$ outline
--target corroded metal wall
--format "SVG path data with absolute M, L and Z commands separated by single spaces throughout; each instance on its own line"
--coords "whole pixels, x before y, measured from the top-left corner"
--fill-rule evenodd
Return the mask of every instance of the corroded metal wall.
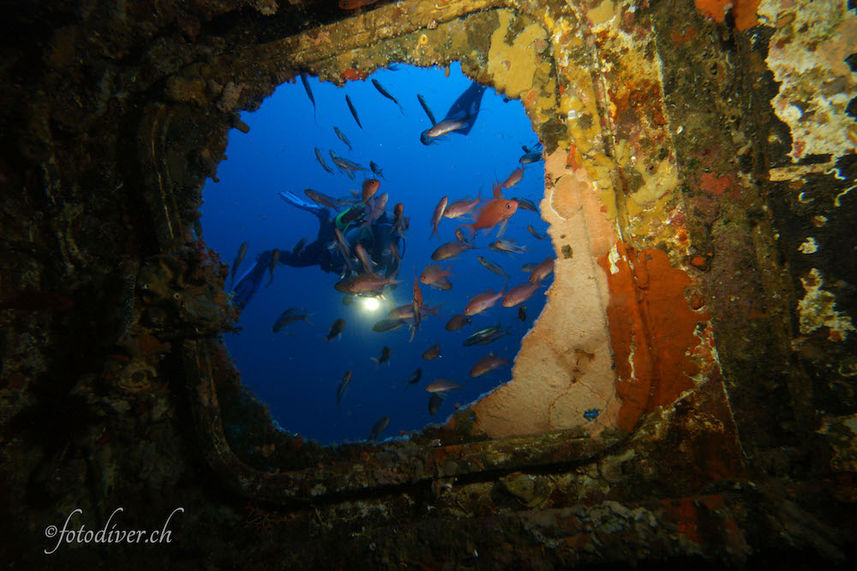
M 712 560 L 751 563 L 778 557 L 842 560 L 853 547 L 857 426 L 856 241 L 848 223 L 857 216 L 854 51 L 857 17 L 843 2 L 582 2 L 491 0 L 380 2 L 345 11 L 324 2 L 224 1 L 210 2 L 18 6 L 4 44 L 0 225 L 0 406 L 4 523 L 24 522 L 6 531 L 0 554 L 23 565 L 44 563 L 45 529 L 80 507 L 87 527 L 96 529 L 120 505 L 137 526 L 159 522 L 177 505 L 185 507 L 171 545 L 143 552 L 136 546 L 79 545 L 64 555 L 67 564 L 123 561 L 143 555 L 157 565 L 178 554 L 193 564 L 327 566 L 363 561 L 368 567 L 549 566 L 701 555 Z M 458 60 L 467 74 L 521 100 L 546 149 L 545 194 L 540 206 L 558 257 L 547 306 L 516 358 L 512 381 L 478 404 L 408 442 L 325 449 L 274 429 L 263 406 L 246 394 L 217 338 L 235 318 L 220 288 L 226 270 L 195 232 L 200 190 L 223 156 L 228 128 L 246 129 L 235 112 L 254 108 L 279 84 L 304 70 L 336 83 L 357 80 L 393 61 L 442 66 Z M 603 409 L 595 423 L 581 418 L 588 408 Z

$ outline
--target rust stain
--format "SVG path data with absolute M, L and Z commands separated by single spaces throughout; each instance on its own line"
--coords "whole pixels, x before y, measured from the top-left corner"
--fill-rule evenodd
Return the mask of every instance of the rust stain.
M 686 497 L 661 501 L 665 509 L 665 520 L 675 522 L 679 533 L 697 544 L 702 544 L 704 540 L 700 527 L 700 509 L 713 510 L 723 505 L 724 501 L 723 495 L 706 495 L 708 496 Z
M 731 9 L 735 24 L 735 28 L 740 31 L 746 30 L 754 26 L 758 23 L 756 13 L 760 0 L 695 0 L 695 5 L 697 9 L 705 15 L 720 23 L 724 22 L 727 9 Z
M 689 42 L 694 40 L 697 36 L 698 32 L 695 28 L 689 28 L 683 32 L 675 31 L 671 32 L 670 36 L 674 43 L 681 45 Z
M 571 142 L 569 150 L 566 161 L 566 166 L 570 167 L 576 170 L 582 166 L 581 162 L 578 158 L 577 148 L 574 142 Z
M 531 89 L 531 90 L 527 92 L 525 99 L 525 105 L 528 107 L 532 107 L 535 103 L 537 99 L 538 93 L 535 89 Z
M 666 125 L 666 120 L 660 108 L 661 95 L 660 84 L 650 80 L 642 80 L 624 85 L 622 90 L 613 93 L 613 102 L 616 108 L 612 118 L 618 122 L 623 122 L 631 124 L 638 123 L 641 117 L 646 117 L 652 125 Z
M 353 68 L 347 68 L 342 72 L 341 76 L 345 81 L 364 80 L 369 74 L 365 71 L 360 71 Z
M 731 186 L 734 190 L 728 194 L 733 198 L 736 193 L 734 189 L 733 179 L 734 175 L 726 175 L 718 177 L 710 173 L 706 173 L 701 176 L 699 184 L 700 188 L 718 196 L 723 195 Z
M 708 314 L 695 311 L 689 306 L 684 294 L 685 289 L 692 281 L 684 271 L 671 267 L 666 252 L 654 249 L 638 251 L 627 245 L 619 243 L 617 247 L 621 257 L 612 264 L 618 271 L 611 274 L 611 262 L 606 254 L 597 261 L 607 273 L 610 298 L 607 314 L 617 375 L 617 393 L 622 402 L 617 423 L 620 429 L 631 431 L 641 415 L 672 403 L 685 391 L 695 386 L 690 376 L 698 372 L 699 368 L 693 359 L 687 356 L 700 341 L 695 335 L 697 323 L 708 319 Z

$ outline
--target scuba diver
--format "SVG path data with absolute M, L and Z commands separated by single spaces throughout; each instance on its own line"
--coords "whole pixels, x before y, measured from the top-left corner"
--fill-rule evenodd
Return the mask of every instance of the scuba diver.
M 295 267 L 319 266 L 322 271 L 345 276 L 362 262 L 353 258 L 355 251 L 365 250 L 370 260 L 376 263 L 375 272 L 390 276 L 398 272 L 404 252 L 404 238 L 389 215 L 384 212 L 372 220 L 371 208 L 364 202 L 358 202 L 335 215 L 329 208 L 303 200 L 289 191 L 278 193 L 289 204 L 313 214 L 318 218 L 319 228 L 316 238 L 312 243 L 305 244 L 306 239 L 301 239 L 292 250 L 266 250 L 259 254 L 254 265 L 240 277 L 233 290 L 233 304 L 241 309 L 245 306 L 260 287 L 266 271 L 270 272 L 271 280 L 277 263 Z
M 486 87 L 475 81 L 457 98 L 448 111 L 445 118 L 420 134 L 420 140 L 425 146 L 434 143 L 436 138 L 449 133 L 456 133 L 467 136 L 473 126 L 478 115 L 483 95 Z

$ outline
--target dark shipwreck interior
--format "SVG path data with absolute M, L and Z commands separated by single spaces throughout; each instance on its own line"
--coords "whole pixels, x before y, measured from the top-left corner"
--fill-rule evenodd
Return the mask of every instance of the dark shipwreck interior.
M 7 568 L 551 569 L 556 568 L 849 568 L 857 551 L 857 271 L 857 6 L 853 0 L 239 0 L 32 2 L 3 1 L 0 136 L 0 557 Z M 545 177 L 541 210 L 557 257 L 546 307 L 525 337 L 507 385 L 411 437 L 326 447 L 280 429 L 242 382 L 220 338 L 234 327 L 237 311 L 223 287 L 230 267 L 207 247 L 199 224 L 201 189 L 225 158 L 228 132 L 248 130 L 238 112 L 257 109 L 277 86 L 306 74 L 341 86 L 394 63 L 446 67 L 458 61 L 466 76 L 521 102 L 543 147 Z M 594 394 L 606 402 L 596 422 L 581 417 L 583 397 Z

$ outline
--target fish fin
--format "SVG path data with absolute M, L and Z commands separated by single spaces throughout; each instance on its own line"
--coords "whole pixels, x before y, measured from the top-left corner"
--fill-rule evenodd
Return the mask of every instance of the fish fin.
M 465 228 L 469 230 L 470 234 L 470 243 L 474 239 L 476 231 L 475 227 L 475 223 L 471 223 L 469 224 L 465 224 L 460 227 Z
M 425 311 L 433 315 L 440 316 L 441 314 L 437 311 L 440 307 L 444 305 L 444 303 L 441 303 L 436 306 L 432 308 L 430 307 L 426 307 Z
M 504 219 L 506 220 L 503 220 L 498 230 L 497 237 L 498 239 L 502 236 L 506 229 L 508 221 L 508 219 Z

